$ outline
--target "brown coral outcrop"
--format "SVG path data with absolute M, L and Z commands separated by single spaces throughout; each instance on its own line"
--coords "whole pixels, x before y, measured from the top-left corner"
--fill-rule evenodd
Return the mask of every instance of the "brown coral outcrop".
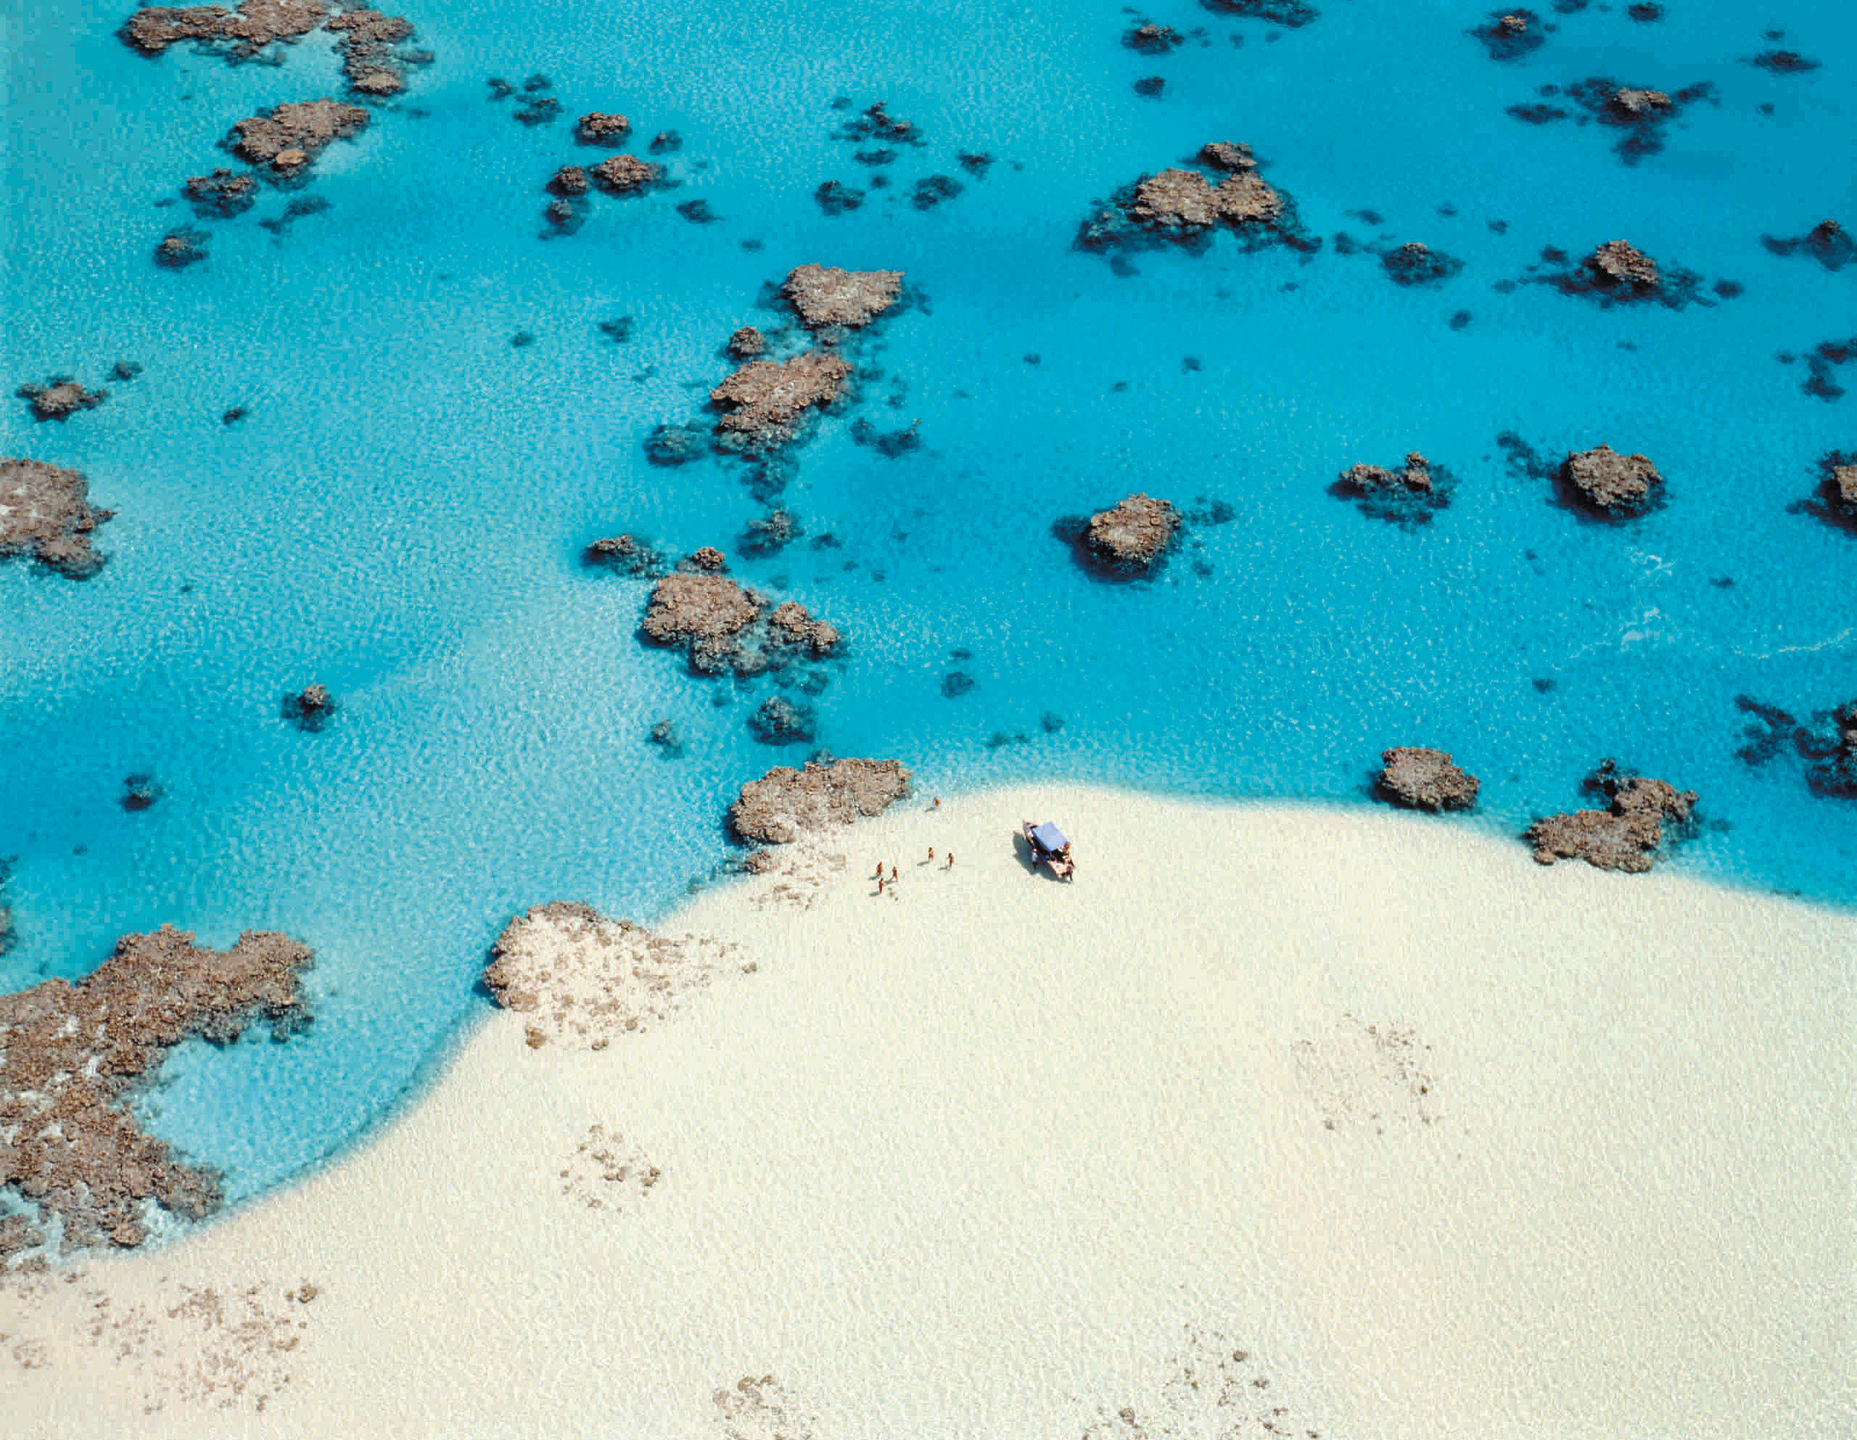
M 1382 751 L 1383 768 L 1377 778 L 1376 789 L 1381 798 L 1402 806 L 1434 812 L 1469 808 L 1475 804 L 1480 788 L 1480 780 L 1455 764 L 1450 753 L 1433 748 L 1401 746 Z
M 309 948 L 277 932 L 246 932 L 225 952 L 196 947 L 193 935 L 165 926 L 156 932 L 123 936 L 103 965 L 76 986 L 58 978 L 0 998 L 0 1186 L 10 1187 L 45 1219 L 61 1219 L 66 1246 L 87 1246 L 105 1238 L 120 1246 L 135 1246 L 146 1237 L 142 1207 L 149 1200 L 178 1215 L 199 1219 L 219 1204 L 219 1186 L 215 1174 L 180 1162 L 166 1143 L 146 1133 L 123 1101 L 133 1088 L 156 1071 L 169 1050 L 190 1037 L 226 1044 L 261 1019 L 281 1038 L 309 1019 L 299 980 L 314 958 Z
M 158 55 L 170 46 L 184 41 L 235 42 L 234 53 L 243 58 L 277 41 L 293 41 L 321 27 L 328 18 L 328 5 L 321 0 L 246 0 L 233 11 L 219 6 L 151 7 L 136 12 L 119 32 L 129 45 L 145 54 Z
M 1091 516 L 1083 538 L 1088 547 L 1098 558 L 1115 565 L 1146 569 L 1170 547 L 1182 523 L 1178 510 L 1167 501 L 1136 493 L 1125 498 L 1114 506 Z
M 1282 197 L 1263 179 L 1248 146 L 1229 142 L 1212 142 L 1201 148 L 1200 160 L 1227 175 L 1215 188 L 1200 171 L 1172 167 L 1140 181 L 1127 214 L 1138 223 L 1168 227 L 1205 228 L 1218 223 L 1243 224 L 1275 219 L 1283 209 Z
M 1408 528 L 1427 523 L 1451 503 L 1457 483 L 1454 474 L 1442 464 L 1434 464 L 1417 452 L 1408 452 L 1403 465 L 1397 468 L 1360 463 L 1341 473 L 1330 492 L 1354 501 L 1367 516 Z
M 840 631 L 828 622 L 813 617 L 804 606 L 794 601 L 786 601 L 773 609 L 767 619 L 778 646 L 801 649 L 814 658 L 823 658 L 835 652 L 842 639 Z
M 1619 88 L 1612 97 L 1611 104 L 1626 116 L 1639 117 L 1661 111 L 1669 111 L 1674 107 L 1671 95 L 1658 90 L 1639 88 Z
M 663 175 L 663 167 L 626 154 L 611 156 L 590 169 L 590 176 L 598 186 L 609 193 L 624 194 L 638 192 L 659 181 Z
M 1596 284 L 1608 289 L 1647 293 L 1657 290 L 1661 283 L 1660 271 L 1654 260 L 1625 241 L 1615 240 L 1600 245 L 1586 261 L 1586 268 Z
M 241 157 L 258 164 L 269 164 L 281 171 L 296 171 L 309 163 L 334 140 L 357 134 L 369 124 L 369 112 L 361 107 L 325 98 L 312 101 L 282 104 L 267 113 L 243 119 L 234 125 L 234 147 Z
M 1549 865 L 1560 859 L 1581 859 L 1598 868 L 1640 874 L 1651 870 L 1664 840 L 1664 822 L 1686 824 L 1691 820 L 1698 797 L 1694 791 L 1679 791 L 1666 781 L 1622 774 L 1609 760 L 1588 780 L 1587 787 L 1606 795 L 1610 801 L 1607 809 L 1587 809 L 1554 815 L 1535 822 L 1525 834 L 1538 864 Z
M 1570 453 L 1562 467 L 1562 477 L 1587 504 L 1599 510 L 1616 513 L 1630 513 L 1644 508 L 1664 481 L 1650 460 L 1642 454 L 1620 455 L 1605 444 L 1584 452 Z
M 717 573 L 679 572 L 656 582 L 640 629 L 646 638 L 656 644 L 686 648 L 693 668 L 708 674 L 729 670 L 749 675 L 803 658 L 822 659 L 836 652 L 843 639 L 836 627 L 815 617 L 799 602 L 787 601 L 770 609 L 766 598 Z
M 753 359 L 763 353 L 766 347 L 765 338 L 759 329 L 751 326 L 743 326 L 732 333 L 726 345 L 728 355 L 738 361 Z
M 80 472 L 21 457 L 0 458 L 0 558 L 25 555 L 74 579 L 86 579 L 102 568 L 105 558 L 92 550 L 91 535 L 97 526 L 111 518 L 113 512 L 90 506 L 87 497 L 87 478 Z
M 908 794 L 911 772 L 898 761 L 846 758 L 825 765 L 809 762 L 802 770 L 784 766 L 772 767 L 762 778 L 746 783 L 729 811 L 730 826 L 739 839 L 758 844 L 788 844 L 833 826 L 881 814 L 890 804 Z
M 29 402 L 35 419 L 64 421 L 72 414 L 98 407 L 107 400 L 109 391 L 103 389 L 89 390 L 71 375 L 53 376 L 42 384 L 22 384 L 16 393 Z
M 383 97 L 399 93 L 405 86 L 401 62 L 392 47 L 414 36 L 414 27 L 406 19 L 367 8 L 347 9 L 328 21 L 327 28 L 339 34 L 338 43 L 344 55 L 344 72 L 354 90 L 370 96 Z
M 257 198 L 257 181 L 249 174 L 222 167 L 215 169 L 208 175 L 190 177 L 185 183 L 184 193 L 198 211 L 209 212 L 225 217 L 237 215 L 250 207 Z
M 156 262 L 165 268 L 180 270 L 206 258 L 205 233 L 188 227 L 169 232 L 158 244 L 155 251 Z
M 592 144 L 616 144 L 625 138 L 632 128 L 629 119 L 621 113 L 591 112 L 579 118 L 576 129 L 577 137 L 584 142 Z
M 1353 492 L 1365 495 L 1385 495 L 1403 493 L 1429 494 L 1434 487 L 1429 463 L 1421 453 L 1409 452 L 1404 467 L 1397 470 L 1370 464 L 1356 464 L 1342 475 L 1343 484 Z
M 1144 223 L 1169 225 L 1210 226 L 1218 219 L 1218 213 L 1212 186 L 1201 172 L 1179 168 L 1170 168 L 1142 180 L 1137 187 L 1135 199 L 1128 209 L 1132 217 Z
M 727 411 L 718 422 L 718 430 L 746 433 L 783 430 L 792 425 L 807 409 L 831 402 L 853 370 L 844 358 L 825 350 L 811 350 L 783 362 L 753 361 L 730 375 L 710 392 L 710 399 Z
M 637 577 L 655 578 L 663 574 L 664 556 L 646 541 L 628 534 L 598 538 L 588 546 L 586 556 L 590 563 L 606 566 Z
M 758 618 L 761 608 L 749 591 L 726 577 L 700 573 L 679 573 L 664 577 L 655 584 L 641 628 L 647 638 L 660 645 L 688 647 L 695 668 L 707 671 L 728 668 L 738 649 L 736 638 Z
M 899 297 L 904 272 L 887 270 L 859 272 L 807 263 L 789 272 L 781 292 L 806 326 L 815 329 L 829 327 L 855 328 L 864 326 L 893 305 Z
M 546 189 L 553 194 L 564 196 L 574 196 L 586 193 L 590 187 L 590 178 L 586 168 L 579 165 L 562 165 L 547 183 Z
M 326 0 L 244 0 L 235 11 L 218 6 L 153 7 L 136 12 L 119 32 L 125 41 L 143 54 L 158 55 L 175 43 L 194 41 L 229 47 L 233 60 L 248 59 L 275 42 L 292 42 L 322 27 L 335 32 L 350 87 L 367 96 L 388 97 L 404 89 L 404 65 L 419 58 L 402 56 L 393 47 L 414 36 L 414 27 L 405 19 L 365 7 L 347 8 L 331 17 Z

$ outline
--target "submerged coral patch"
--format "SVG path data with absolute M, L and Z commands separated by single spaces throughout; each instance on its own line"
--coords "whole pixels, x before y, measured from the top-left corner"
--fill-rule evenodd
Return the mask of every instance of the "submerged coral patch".
M 814 743 L 819 722 L 816 711 L 810 704 L 793 702 L 782 696 L 775 696 L 768 699 L 749 716 L 747 725 L 756 740 L 763 744 L 777 746 Z
M 1438 285 L 1459 273 L 1463 268 L 1463 261 L 1444 252 L 1436 250 L 1421 242 L 1408 242 L 1381 252 L 1382 265 L 1388 277 L 1403 287 L 1426 287 Z
M 219 1206 L 222 1191 L 215 1172 L 183 1163 L 168 1144 L 147 1133 L 125 1100 L 156 1073 L 169 1050 L 191 1037 L 226 1045 L 257 1021 L 267 1023 L 276 1039 L 286 1038 L 310 1018 L 299 979 L 314 959 L 308 947 L 280 933 L 246 931 L 224 952 L 197 947 L 192 934 L 165 926 L 153 933 L 124 935 L 104 964 L 75 986 L 59 978 L 0 998 L 0 1184 L 45 1219 L 61 1221 L 64 1245 L 74 1249 L 107 1240 L 120 1247 L 139 1246 L 148 1234 L 146 1208 L 150 1202 L 186 1219 L 199 1219 Z
M 106 389 L 88 389 L 72 375 L 53 375 L 43 382 L 22 384 L 15 393 L 27 401 L 35 420 L 64 422 L 72 415 L 97 408 L 110 397 Z
M 1807 369 L 1807 377 L 1801 387 L 1804 393 L 1828 402 L 1840 400 L 1847 392 L 1837 372 L 1857 358 L 1857 334 L 1848 339 L 1822 341 L 1803 356 Z
M 88 500 L 88 482 L 84 473 L 24 457 L 0 457 L 0 559 L 26 555 L 44 566 L 73 579 L 87 579 L 102 569 L 106 558 L 92 550 L 92 535 L 97 526 L 112 518 L 113 512 L 92 506 Z
M 1857 260 L 1857 241 L 1838 221 L 1826 219 L 1814 226 L 1804 235 L 1788 239 L 1762 235 L 1762 244 L 1769 252 L 1782 256 L 1802 255 L 1816 260 L 1826 269 L 1835 272 Z
M 156 246 L 154 256 L 156 264 L 163 268 L 181 270 L 206 258 L 206 232 L 190 227 L 183 227 L 167 233 Z
M 1818 479 L 1813 496 L 1789 506 L 1790 510 L 1808 513 L 1853 535 L 1857 535 L 1857 452 L 1832 451 L 1821 457 L 1816 466 Z
M 235 122 L 229 142 L 234 152 L 252 164 L 267 165 L 280 175 L 291 176 L 303 170 L 332 142 L 359 134 L 370 122 L 369 112 L 361 107 L 325 98 L 312 101 L 282 104 L 271 110 Z
M 340 707 L 326 685 L 317 682 L 282 697 L 279 711 L 286 721 L 305 733 L 320 733 L 333 718 Z
M 865 192 L 836 180 L 829 180 L 820 184 L 814 193 L 815 201 L 827 216 L 838 216 L 861 207 L 865 199 Z
M 1809 760 L 1808 781 L 1815 794 L 1842 799 L 1857 799 L 1857 700 L 1852 700 L 1824 716 L 1828 737 L 1806 736 L 1800 747 Z
M 1215 141 L 1201 148 L 1192 168 L 1178 166 L 1147 175 L 1118 192 L 1079 226 L 1076 246 L 1089 251 L 1136 249 L 1168 243 L 1195 250 L 1204 248 L 1215 229 L 1233 233 L 1247 249 L 1282 243 L 1308 253 L 1321 244 L 1302 233 L 1291 199 L 1266 181 L 1248 145 Z
M 1206 9 L 1227 17 L 1258 20 L 1292 29 L 1300 28 L 1312 23 L 1319 18 L 1320 12 L 1305 0 L 1200 0 Z
M 1805 73 L 1820 68 L 1820 62 L 1799 52 L 1781 49 L 1771 49 L 1749 58 L 1745 63 L 1776 75 L 1791 75 Z
M 1546 247 L 1538 264 L 1531 266 L 1524 277 L 1532 282 L 1550 284 L 1564 294 L 1593 301 L 1605 309 L 1616 305 L 1653 304 L 1678 311 L 1694 303 L 1708 309 L 1718 302 L 1704 294 L 1705 277 L 1684 267 L 1660 262 L 1623 239 L 1604 242 L 1577 263 L 1559 247 Z M 1740 290 L 1733 282 L 1717 281 L 1712 288 L 1717 298 L 1730 299 Z
M 431 53 L 404 48 L 416 33 L 411 22 L 361 5 L 345 8 L 332 15 L 324 0 L 245 0 L 233 11 L 216 5 L 142 8 L 118 32 L 125 42 L 145 55 L 160 55 L 171 46 L 184 41 L 221 51 L 232 64 L 252 60 L 276 44 L 291 44 L 324 27 L 335 35 L 349 87 L 360 96 L 376 99 L 392 97 L 405 89 L 407 68 L 430 63 Z
M 598 538 L 585 549 L 584 557 L 589 566 L 608 569 L 637 578 L 660 578 L 665 572 L 664 555 L 647 541 L 629 534 Z
M 1437 512 L 1449 506 L 1456 486 L 1455 476 L 1445 467 L 1428 460 L 1417 451 L 1408 453 L 1402 466 L 1396 468 L 1358 463 L 1341 473 L 1330 492 L 1354 501 L 1365 515 L 1409 528 L 1429 523 Z
M 825 659 L 838 652 L 843 637 L 837 628 L 812 616 L 805 607 L 791 600 L 775 605 L 768 596 L 745 588 L 721 574 L 692 570 L 665 576 L 655 583 L 639 630 L 653 644 L 685 650 L 694 671 L 706 674 L 729 672 L 744 676 L 781 668 L 799 659 Z
M 1515 61 L 1533 52 L 1545 43 L 1547 27 L 1535 13 L 1526 9 L 1510 9 L 1492 13 L 1483 24 L 1468 32 L 1485 46 L 1492 60 L 1502 63 Z
M 1184 37 L 1173 27 L 1142 19 L 1130 27 L 1122 36 L 1122 44 L 1126 48 L 1145 55 L 1165 55 L 1184 43 Z
M 203 218 L 233 218 L 252 207 L 257 197 L 257 183 L 252 175 L 221 167 L 207 175 L 191 177 L 184 183 L 184 193 L 197 215 Z
M 1703 81 L 1670 93 L 1648 86 L 1622 85 L 1608 77 L 1593 77 L 1564 87 L 1544 86 L 1540 93 L 1547 96 L 1562 95 L 1585 113 L 1586 119 L 1622 132 L 1614 150 L 1624 164 L 1633 164 L 1664 149 L 1669 127 L 1679 120 L 1685 108 L 1702 101 L 1715 102 L 1715 86 Z M 1570 112 L 1557 106 L 1537 103 L 1509 106 L 1508 114 L 1527 123 L 1540 125 L 1571 117 Z

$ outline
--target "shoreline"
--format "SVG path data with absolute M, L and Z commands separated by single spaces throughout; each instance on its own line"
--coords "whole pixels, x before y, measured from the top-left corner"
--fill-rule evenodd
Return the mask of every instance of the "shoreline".
M 149 1253 L 94 1257 L 79 1279 L 0 1287 L 0 1355 L 39 1434 L 310 1434 L 333 1414 L 395 1418 L 389 1434 L 720 1435 L 715 1390 L 770 1371 L 826 1435 L 1084 1432 L 1129 1406 L 1165 1434 L 1168 1362 L 1216 1331 L 1268 1367 L 1253 1395 L 1322 1434 L 1674 1433 L 1835 1435 L 1850 1421 L 1852 1144 L 1831 1128 L 1857 1095 L 1849 1041 L 1857 916 L 1667 872 L 1625 877 L 1534 861 L 1478 827 L 1343 804 L 1161 799 L 1135 790 L 1019 785 L 904 806 L 779 856 L 780 871 L 704 888 L 657 930 L 696 929 L 738 943 L 753 971 L 722 969 L 677 1012 L 596 1052 L 559 1040 L 531 1050 L 513 1012 L 461 1026 L 406 1101 L 317 1170 Z M 1078 845 L 1076 886 L 1029 878 L 1005 836 L 1023 818 L 1057 818 Z M 219 1319 L 196 1324 L 180 1287 L 218 1293 Z M 866 879 L 878 854 L 904 874 L 880 899 Z M 917 867 L 928 845 L 957 850 L 955 871 Z

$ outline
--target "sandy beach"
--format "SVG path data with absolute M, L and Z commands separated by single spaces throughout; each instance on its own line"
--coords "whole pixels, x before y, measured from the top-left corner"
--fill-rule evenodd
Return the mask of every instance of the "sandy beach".
M 735 1437 L 1322 1437 L 1830 1437 L 1857 1434 L 1855 917 L 1658 873 L 1627 877 L 1530 862 L 1527 851 L 1446 820 L 1313 808 L 1199 805 L 1055 786 L 905 803 L 757 876 L 714 888 L 658 929 L 714 936 L 715 966 L 668 1014 L 597 1049 L 567 1033 L 533 1047 L 520 1014 L 490 1013 L 395 1121 L 324 1172 L 163 1247 L 0 1286 L 1 1430 L 18 1437 L 279 1435 Z M 1027 873 L 1011 835 L 1023 818 L 1057 818 L 1076 841 L 1081 876 L 1069 887 Z M 881 896 L 869 878 L 879 857 L 901 875 Z

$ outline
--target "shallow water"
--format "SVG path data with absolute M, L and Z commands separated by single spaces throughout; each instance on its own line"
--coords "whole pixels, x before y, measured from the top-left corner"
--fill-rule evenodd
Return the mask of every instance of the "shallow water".
M 1706 826 L 1675 863 L 1694 874 L 1847 904 L 1857 900 L 1857 805 L 1812 797 L 1790 752 L 1758 768 L 1741 761 L 1744 693 L 1805 718 L 1857 694 L 1857 538 L 1795 510 L 1826 451 L 1857 448 L 1857 402 L 1804 394 L 1805 368 L 1774 357 L 1852 334 L 1856 275 L 1762 248 L 1830 216 L 1856 225 L 1857 13 L 1809 0 L 1684 0 L 1653 25 L 1598 5 L 1568 16 L 1531 56 L 1499 65 L 1466 32 L 1490 13 L 1480 4 L 1329 0 L 1317 22 L 1288 32 L 1170 0 L 1145 14 L 1195 35 L 1164 58 L 1123 49 L 1120 8 L 892 4 L 453 7 L 408 12 L 437 58 L 355 143 L 330 147 L 305 192 L 330 203 L 274 235 L 281 194 L 241 219 L 196 223 L 173 197 L 237 117 L 340 84 L 326 37 L 311 37 L 274 69 L 184 51 L 144 60 L 114 38 L 125 9 L 21 0 L 6 21 L 6 387 L 68 370 L 94 385 L 122 358 L 147 367 L 97 411 L 45 425 L 8 399 L 0 445 L 88 473 L 111 563 L 90 583 L 0 567 L 0 842 L 20 941 L 0 962 L 0 986 L 89 971 L 119 934 L 171 921 L 217 945 L 247 927 L 282 927 L 317 947 L 314 1031 L 287 1046 L 186 1047 L 147 1102 L 159 1128 L 249 1196 L 318 1161 L 386 1111 L 466 1015 L 487 945 L 518 906 L 565 896 L 645 919 L 662 915 L 730 853 L 719 820 L 737 785 L 779 760 L 744 724 L 773 684 L 702 681 L 634 637 L 646 586 L 581 566 L 588 540 L 628 529 L 677 552 L 733 540 L 760 509 L 733 463 L 653 468 L 640 444 L 656 424 L 692 418 L 766 285 L 803 261 L 905 269 L 916 302 L 863 342 L 861 399 L 806 443 L 783 496 L 810 538 L 736 573 L 805 602 L 852 637 L 816 707 L 833 752 L 903 756 L 927 795 L 1009 778 L 1070 777 L 1190 794 L 1359 799 L 1382 746 L 1439 743 L 1485 780 L 1478 824 L 1502 834 L 1578 801 L 1578 778 L 1606 754 L 1701 791 Z M 1096 201 L 1216 138 L 1249 141 L 1322 249 L 1146 251 L 1125 275 L 1071 243 Z M 542 239 L 543 180 L 573 159 L 572 117 L 615 107 L 634 119 L 634 143 L 675 128 L 674 192 L 593 202 L 578 234 Z M 1050 527 L 1136 490 L 1228 505 L 1151 584 L 1106 584 L 1078 570 Z M 1495 436 L 1511 429 L 1548 455 L 1601 442 L 1651 455 L 1669 481 L 1669 504 L 1630 525 L 1592 524 L 1510 469 Z M 1521 279 L 1546 245 L 1581 253 L 1617 236 L 1742 294 L 1682 310 L 1600 307 Z M 1667 89 L 1712 82 L 1640 164 L 1622 164 L 1606 126 L 1518 123 L 1504 109 L 1597 74 Z M 1453 506 L 1411 531 L 1372 520 L 1326 491 L 1338 470 L 1417 449 L 1457 474 Z M 836 129 L 838 95 L 916 121 L 925 137 L 856 212 L 828 218 L 812 198 L 822 180 L 869 184 Z M 1419 239 L 1466 262 L 1434 290 L 1395 287 L 1372 254 L 1338 254 L 1340 231 L 1365 244 Z M 484 83 L 544 73 L 564 112 L 530 129 Z M 343 708 L 317 736 L 282 722 L 279 697 L 319 678 Z M 151 264 L 154 242 L 183 221 L 210 232 L 210 258 L 180 273 Z M 892 459 L 851 439 L 858 417 L 887 432 L 919 422 L 920 448 Z M 1825 62 L 1790 76 L 1743 63 L 1777 43 Z M 927 212 L 908 203 L 915 180 L 939 172 L 965 190 Z M 117 803 L 130 773 L 152 772 L 164 798 L 137 815 Z M 683 732 L 681 759 L 644 743 L 661 717 Z M 959 169 L 964 150 L 999 157 L 983 179 Z M 699 198 L 721 218 L 693 225 L 674 207 Z M 624 344 L 598 326 L 632 316 Z

